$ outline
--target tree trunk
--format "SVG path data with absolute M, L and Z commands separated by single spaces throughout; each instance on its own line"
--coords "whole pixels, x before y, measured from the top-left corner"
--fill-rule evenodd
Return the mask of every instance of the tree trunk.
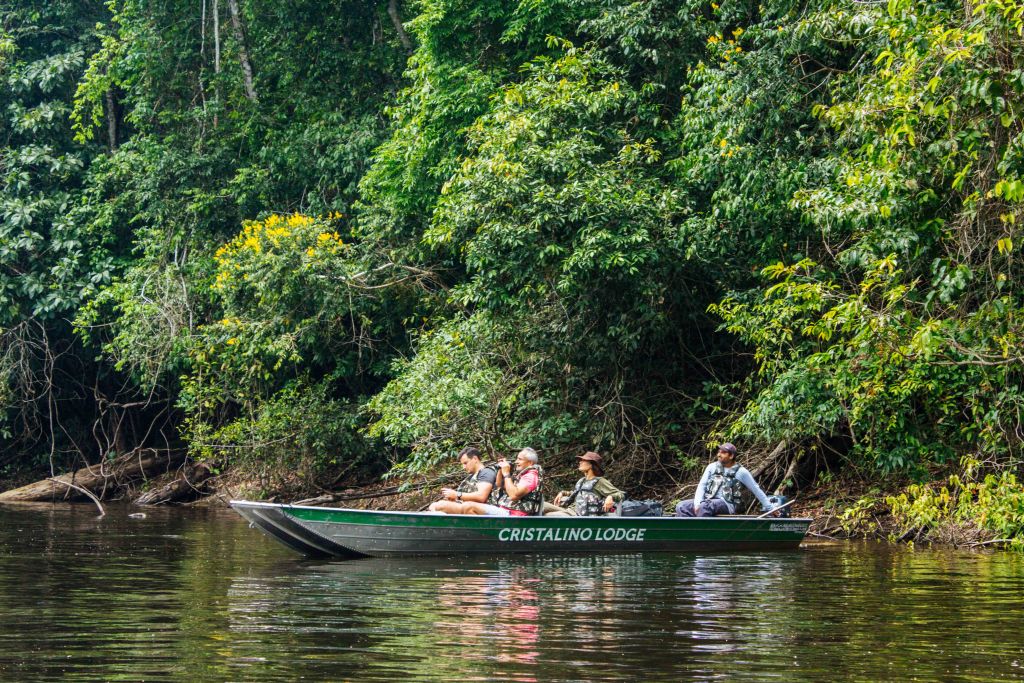
M 239 58 L 243 74 L 244 84 L 246 95 L 251 101 L 256 102 L 257 97 L 253 81 L 253 72 L 248 53 L 244 28 L 239 10 L 238 0 L 228 0 L 233 30 L 237 43 L 238 41 Z
M 784 452 L 788 444 L 786 440 L 781 440 L 761 464 L 751 470 L 751 473 L 755 480 L 765 473 L 770 466 L 774 466 Z
M 219 108 L 221 101 L 220 84 L 221 62 L 221 45 L 220 41 L 219 4 L 218 0 L 212 0 L 212 22 L 214 46 L 214 85 L 213 100 L 215 109 L 213 119 L 213 126 L 215 130 L 219 124 Z
M 413 43 L 404 29 L 399 12 L 397 0 L 389 0 L 387 11 L 398 34 L 401 43 L 409 55 L 413 52 Z
M 106 92 L 107 117 L 108 125 L 108 135 L 109 147 L 112 152 L 118 150 L 118 108 L 113 88 L 108 88 Z
M 213 0 L 212 14 L 213 20 L 214 44 L 214 71 L 217 76 L 221 71 L 220 57 L 221 57 L 220 41 L 219 10 L 219 5 L 218 0 Z
M 135 502 L 139 506 L 155 505 L 180 501 L 193 498 L 199 493 L 202 493 L 202 484 L 213 475 L 212 468 L 206 463 L 198 463 L 184 468 L 174 480 L 166 485 L 148 492 L 138 498 Z
M 149 476 L 165 472 L 184 461 L 185 455 L 184 451 L 158 451 L 154 449 L 145 449 L 129 453 L 110 462 L 85 468 L 55 478 L 42 480 L 26 486 L 0 493 L 0 503 L 11 502 L 37 502 L 78 499 L 83 496 L 70 485 L 92 492 L 102 499 L 109 491 L 115 490 Z

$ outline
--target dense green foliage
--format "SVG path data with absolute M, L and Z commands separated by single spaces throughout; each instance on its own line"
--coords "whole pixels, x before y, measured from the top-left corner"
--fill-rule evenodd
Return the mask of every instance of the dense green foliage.
M 963 473 L 951 475 L 946 482 L 939 482 L 933 485 L 914 484 L 900 494 L 887 499 L 895 518 L 901 525 L 901 536 L 961 544 L 1007 543 L 1019 550 L 1024 549 L 1024 490 L 1014 473 L 1007 471 L 979 475 L 980 462 L 966 457 L 963 463 Z
M 0 17 L 3 194 L 0 233 L 0 398 L 6 408 L 5 437 L 21 469 L 60 449 L 92 459 L 125 448 L 116 440 L 91 448 L 90 423 L 128 414 L 135 444 L 183 443 L 195 456 L 260 473 L 266 486 L 296 472 L 311 486 L 336 481 L 353 467 L 410 474 L 428 472 L 465 441 L 502 449 L 534 444 L 555 464 L 585 446 L 605 451 L 625 480 L 651 483 L 703 460 L 706 443 L 727 435 L 754 452 L 784 442 L 797 451 L 825 446 L 840 457 L 814 465 L 852 466 L 864 475 L 926 478 L 972 457 L 989 473 L 1020 469 L 1024 399 L 1018 217 L 1024 196 L 1024 5 L 1008 0 L 969 6 L 942 0 L 851 3 L 829 0 L 745 2 L 420 0 L 413 5 L 235 0 L 40 4 L 19 0 Z M 76 427 L 60 404 L 82 403 Z M 87 372 L 55 370 L 52 355 Z M 38 425 L 27 440 L 17 421 Z
M 64 430 L 56 429 L 50 417 L 61 408 L 79 429 L 96 417 L 85 392 L 103 389 L 86 378 L 95 373 L 89 356 L 79 354 L 68 318 L 110 279 L 115 269 L 109 248 L 116 235 L 93 231 L 80 202 L 87 171 L 99 150 L 75 142 L 70 121 L 71 97 L 88 54 L 99 45 L 92 26 L 105 12 L 101 3 L 27 2 L 20 11 L 0 13 L 0 111 L 0 377 L 0 436 L 4 444 L 0 466 L 38 466 L 74 444 Z
M 756 301 L 733 296 L 718 307 L 729 326 L 757 349 L 762 388 L 734 429 L 764 436 L 814 437 L 825 431 L 848 430 L 853 452 L 885 470 L 956 460 L 967 452 L 1007 464 L 1019 464 L 1021 416 L 1024 411 L 1020 264 L 1014 253 L 1024 160 L 1021 144 L 1024 49 L 1019 6 L 981 4 L 964 23 L 963 7 L 893 2 L 874 17 L 864 40 L 868 48 L 858 67 L 833 79 L 831 101 L 818 107 L 819 116 L 837 130 L 842 149 L 829 184 L 799 190 L 792 201 L 822 232 L 821 244 L 802 260 L 765 267 L 766 290 Z

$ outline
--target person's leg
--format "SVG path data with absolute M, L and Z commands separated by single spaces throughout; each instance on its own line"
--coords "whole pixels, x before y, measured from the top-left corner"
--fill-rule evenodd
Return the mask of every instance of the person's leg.
M 733 513 L 729 505 L 726 501 L 717 498 L 714 502 L 714 515 L 729 515 Z
M 705 501 L 701 503 L 697 516 L 700 517 L 710 517 L 729 514 L 729 507 L 725 500 L 715 498 Z
M 494 516 L 509 516 L 509 511 L 503 508 L 496 506 L 481 503 L 469 502 L 462 504 L 462 514 L 470 514 Z
M 463 514 L 463 508 L 465 504 L 457 502 L 445 500 L 441 500 L 431 504 L 428 509 L 433 512 L 440 512 L 448 514 Z
M 680 517 L 694 517 L 695 515 L 692 499 L 686 499 L 677 504 L 675 511 L 675 516 Z
M 565 508 L 544 502 L 543 513 L 544 516 L 563 517 L 572 517 L 576 516 L 575 510 L 571 508 Z
M 482 515 L 486 514 L 481 508 L 483 504 L 472 502 L 468 503 L 463 503 L 463 513 L 466 514 Z

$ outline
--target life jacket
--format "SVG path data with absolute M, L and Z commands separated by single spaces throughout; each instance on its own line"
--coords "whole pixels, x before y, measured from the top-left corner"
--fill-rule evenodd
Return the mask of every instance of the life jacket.
M 522 476 L 530 470 L 536 470 L 538 477 L 538 484 L 536 488 L 518 500 L 514 500 L 503 490 L 498 494 L 497 505 L 506 509 L 523 512 L 529 515 L 540 515 L 543 508 L 543 497 L 541 491 L 543 476 L 543 471 L 539 465 L 531 465 L 511 475 L 513 483 L 517 485 Z
M 735 509 L 740 505 L 743 486 L 735 477 L 741 466 L 737 464 L 731 467 L 727 468 L 719 463 L 715 463 L 715 468 L 712 472 L 711 481 L 705 492 L 704 500 L 710 500 L 717 497 L 723 499 Z
M 601 477 L 595 477 L 589 480 L 583 476 L 576 484 L 572 492 L 565 501 L 565 507 L 575 504 L 575 509 L 577 516 L 595 516 L 604 515 L 603 500 L 593 491 Z
M 481 469 L 467 477 L 457 486 L 456 491 L 463 493 L 476 493 L 478 489 L 478 482 L 480 473 L 487 469 L 489 469 L 497 473 L 497 467 L 493 465 L 489 465 L 481 468 Z M 487 501 L 490 504 L 496 504 L 497 493 L 493 485 Z

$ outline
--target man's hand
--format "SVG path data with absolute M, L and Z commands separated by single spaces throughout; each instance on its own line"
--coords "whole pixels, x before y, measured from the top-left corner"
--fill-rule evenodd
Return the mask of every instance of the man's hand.
M 604 501 L 603 508 L 605 512 L 609 512 L 613 510 L 615 506 L 615 503 L 612 496 L 608 496 Z
M 557 506 L 561 506 L 561 502 L 563 498 L 563 492 L 559 492 L 556 496 L 554 500 L 554 504 Z
M 456 500 L 457 496 L 457 491 L 453 489 L 445 487 L 441 491 L 443 498 L 447 500 L 452 501 Z
M 497 464 L 501 472 L 505 476 L 509 476 L 511 466 L 509 462 L 503 458 L 498 460 Z

